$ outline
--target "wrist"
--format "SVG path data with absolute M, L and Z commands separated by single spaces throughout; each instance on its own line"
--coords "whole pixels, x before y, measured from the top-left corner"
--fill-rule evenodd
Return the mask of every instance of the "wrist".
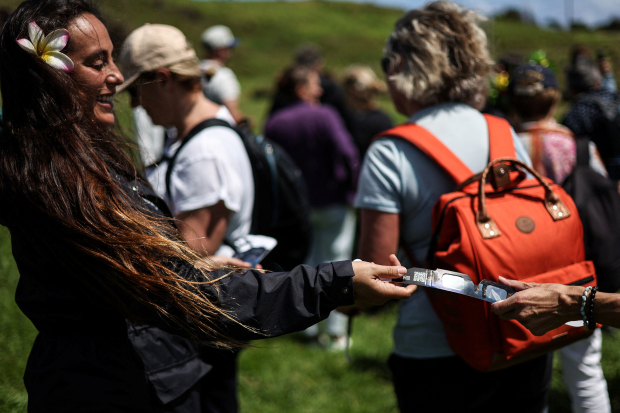
M 564 322 L 582 320 L 582 316 L 580 312 L 584 288 L 576 286 L 565 286 L 560 293 L 559 303 L 560 303 L 559 315 L 564 319 Z

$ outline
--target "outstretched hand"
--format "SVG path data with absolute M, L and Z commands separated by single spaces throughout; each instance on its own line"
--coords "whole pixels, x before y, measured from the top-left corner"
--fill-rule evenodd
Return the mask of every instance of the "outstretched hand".
M 380 280 L 383 278 L 399 278 L 406 274 L 406 268 L 402 267 L 394 254 L 390 256 L 390 262 L 391 266 L 384 266 L 366 262 L 356 261 L 352 263 L 355 275 L 353 278 L 353 285 L 356 303 L 375 305 L 381 305 L 392 299 L 404 299 L 409 297 L 418 287 L 414 285 L 401 286 Z
M 492 309 L 502 320 L 515 319 L 523 325 L 535 335 L 541 336 L 549 331 L 559 327 L 566 322 L 579 319 L 579 301 L 582 290 L 559 284 L 549 284 L 527 283 L 498 277 L 500 282 L 516 289 L 517 293 L 505 300 L 491 304 Z

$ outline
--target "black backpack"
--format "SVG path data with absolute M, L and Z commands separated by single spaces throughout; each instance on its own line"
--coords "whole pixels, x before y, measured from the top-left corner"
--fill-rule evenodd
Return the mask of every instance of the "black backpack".
M 250 234 L 266 235 L 276 239 L 279 243 L 261 262 L 263 268 L 274 270 L 289 270 L 303 262 L 309 252 L 312 234 L 312 227 L 310 221 L 310 210 L 307 189 L 300 170 L 282 148 L 260 135 L 255 137 L 248 129 L 234 127 L 224 120 L 214 118 L 206 120 L 194 127 L 185 138 L 173 156 L 167 159 L 168 163 L 165 182 L 168 195 L 170 192 L 170 183 L 172 167 L 182 148 L 197 134 L 206 128 L 214 126 L 224 126 L 232 129 L 241 137 L 251 163 L 255 187 L 255 196 Z
M 565 179 L 562 185 L 565 190 L 574 200 L 583 224 L 586 259 L 594 262 L 600 291 L 614 293 L 620 289 L 620 195 L 614 182 L 591 169 L 589 165 L 589 138 L 580 137 L 576 139 L 577 149 L 577 163 L 570 175 Z

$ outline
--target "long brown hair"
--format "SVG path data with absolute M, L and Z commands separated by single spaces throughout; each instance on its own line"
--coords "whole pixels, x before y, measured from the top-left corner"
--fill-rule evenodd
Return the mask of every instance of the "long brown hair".
M 74 19 L 86 13 L 100 17 L 94 6 L 85 0 L 30 0 L 21 4 L 6 23 L 0 37 L 0 83 L 4 108 L 0 152 L 0 222 L 12 231 L 17 229 L 29 233 L 44 245 L 71 276 L 92 290 L 98 291 L 128 318 L 138 322 L 146 322 L 141 315 L 131 311 L 126 301 L 128 295 L 152 313 L 156 313 L 195 338 L 225 347 L 235 342 L 217 327 L 217 319 L 235 317 L 217 305 L 216 293 L 208 295 L 201 288 L 202 282 L 184 279 L 175 272 L 183 263 L 194 263 L 199 258 L 181 239 L 178 232 L 162 217 L 136 205 L 136 200 L 126 189 L 125 183 L 141 179 L 126 152 L 127 144 L 116 132 L 98 125 L 85 97 L 94 92 L 78 85 L 71 75 L 51 67 L 35 56 L 20 49 L 15 39 L 27 38 L 28 24 L 33 20 L 46 34 L 60 28 L 67 28 Z M 63 52 L 71 51 L 70 40 Z M 210 284 L 208 272 L 203 273 Z

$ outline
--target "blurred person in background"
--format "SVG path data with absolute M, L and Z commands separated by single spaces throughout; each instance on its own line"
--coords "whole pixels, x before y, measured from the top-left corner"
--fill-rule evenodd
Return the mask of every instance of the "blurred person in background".
M 508 88 L 509 106 L 512 116 L 517 122 L 517 132 L 532 161 L 533 167 L 540 173 L 556 182 L 561 184 L 576 164 L 576 153 L 575 136 L 567 127 L 558 124 L 555 120 L 555 115 L 562 96 L 557 80 L 551 69 L 540 65 L 529 64 L 520 66 L 514 72 Z M 602 175 L 607 176 L 607 172 L 593 141 L 589 144 L 591 168 Z
M 321 49 L 316 45 L 311 43 L 307 43 L 299 46 L 295 49 L 293 57 L 293 65 L 306 67 L 317 72 L 319 76 L 320 84 L 323 91 L 320 97 L 320 103 L 331 107 L 336 110 L 342 119 L 349 133 L 353 134 L 353 121 L 345 102 L 345 96 L 337 81 L 324 70 L 325 64 Z M 276 91 L 272 105 L 269 112 L 270 115 L 287 106 L 296 102 L 296 98 Z
M 233 36 L 232 31 L 227 27 L 223 25 L 215 25 L 205 30 L 201 36 L 201 42 L 206 54 L 206 60 L 201 61 L 201 69 L 204 75 L 202 81 L 202 86 L 205 96 L 211 101 L 219 105 L 224 105 L 230 112 L 235 122 L 240 123 L 247 122 L 246 117 L 239 108 L 239 101 L 241 93 L 240 85 L 233 71 L 226 66 L 232 56 L 233 49 L 240 43 L 239 39 Z
M 272 114 L 265 123 L 265 136 L 280 145 L 291 157 L 301 170 L 308 187 L 313 233 L 313 238 L 309 255 L 305 262 L 310 265 L 328 258 L 335 261 L 351 259 L 355 229 L 355 214 L 351 205 L 359 167 L 358 151 L 340 116 L 331 106 L 319 103 L 322 92 L 319 75 L 315 70 L 305 66 L 295 66 L 285 70 L 279 79 L 277 85 L 278 93 L 292 103 Z M 327 320 L 328 345 L 343 349 L 346 342 L 346 316 L 334 311 Z M 317 337 L 319 329 L 313 328 L 306 332 L 308 336 Z
M 376 75 L 370 67 L 361 65 L 353 65 L 344 70 L 343 77 L 343 82 L 345 93 L 346 101 L 352 117 L 353 123 L 353 130 L 352 137 L 358 148 L 361 160 L 363 158 L 374 136 L 379 133 L 392 127 L 393 123 L 389 116 L 379 109 L 376 100 L 378 94 L 387 92 L 387 88 L 384 82 L 378 79 Z
M 568 87 L 572 98 L 572 104 L 561 123 L 567 127 L 577 136 L 587 136 L 596 144 L 610 177 L 614 180 L 620 180 L 620 97 L 602 87 L 602 76 L 596 64 L 590 56 L 588 49 L 582 46 L 578 46 L 573 49 L 570 63 L 566 69 Z
M 513 72 L 508 89 L 509 105 L 514 119 L 518 120 L 517 130 L 520 138 L 530 156 L 535 170 L 561 184 L 577 163 L 575 137 L 569 129 L 556 123 L 554 116 L 561 98 L 561 94 L 556 77 L 550 69 L 540 65 L 529 64 L 520 66 Z M 592 335 L 585 339 L 569 345 L 558 350 L 562 363 L 562 377 L 571 398 L 573 413 L 601 413 L 610 412 L 611 408 L 607 386 L 600 363 L 602 352 L 602 332 L 598 328 Z M 604 176 L 608 176 L 594 143 L 589 141 L 590 167 Z
M 417 123 L 434 135 L 474 172 L 482 171 L 489 163 L 489 139 L 487 122 L 479 111 L 485 104 L 488 88 L 488 77 L 494 67 L 487 48 L 486 35 L 478 24 L 483 17 L 452 2 L 440 1 L 406 13 L 398 21 L 385 46 L 382 65 L 386 73 L 390 96 L 397 110 L 409 118 L 407 123 Z M 552 372 L 552 357 L 548 354 L 501 370 L 483 373 L 472 368 L 451 350 L 445 331 L 426 294 L 416 293 L 401 305 L 394 333 L 394 348 L 388 363 L 391 370 L 400 412 L 480 412 L 493 411 L 542 413 L 546 407 Z M 384 136 L 372 143 L 364 159 L 355 204 L 361 211 L 360 259 L 386 263 L 384 253 L 398 253 L 406 267 L 417 267 L 425 261 L 432 235 L 431 216 L 432 208 L 441 195 L 453 191 L 455 184 L 446 172 L 414 145 L 403 140 Z M 529 158 L 515 133 L 512 137 L 517 157 L 528 164 Z M 407 259 L 406 249 L 410 249 L 412 260 Z
M 597 62 L 599 70 L 602 76 L 601 86 L 608 91 L 613 93 L 617 93 L 617 84 L 612 68 L 611 62 L 608 55 L 600 50 L 597 54 Z
M 121 89 L 129 87 L 133 96 L 132 103 L 141 105 L 154 124 L 169 128 L 173 135 L 163 145 L 163 157 L 160 162 L 147 170 L 147 178 L 156 192 L 167 202 L 178 223 L 180 232 L 189 245 L 201 256 L 232 255 L 226 246 L 249 234 L 254 201 L 254 183 L 251 165 L 240 136 L 230 127 L 216 126 L 202 129 L 202 122 L 212 118 L 222 119 L 234 125 L 235 121 L 226 107 L 212 102 L 203 95 L 201 87 L 201 71 L 197 56 L 182 33 L 172 26 L 149 24 L 137 29 L 129 35 L 123 44 L 120 59 L 126 80 Z M 209 368 L 208 372 L 199 382 L 200 391 L 195 393 L 194 398 L 200 396 L 202 408 L 205 412 L 234 413 L 238 411 L 236 387 L 237 352 L 223 351 L 201 348 L 202 369 L 196 368 L 193 376 L 188 374 L 194 382 Z M 190 134 L 196 134 L 188 144 L 180 149 L 181 142 Z M 169 164 L 174 157 L 174 165 Z
M 512 122 L 508 115 L 508 102 L 507 89 L 511 75 L 516 68 L 523 63 L 524 59 L 523 55 L 515 53 L 506 53 L 499 58 L 496 63 L 490 81 L 490 88 L 485 107 L 482 110 L 482 112 L 503 118 L 510 122 L 513 127 Z

